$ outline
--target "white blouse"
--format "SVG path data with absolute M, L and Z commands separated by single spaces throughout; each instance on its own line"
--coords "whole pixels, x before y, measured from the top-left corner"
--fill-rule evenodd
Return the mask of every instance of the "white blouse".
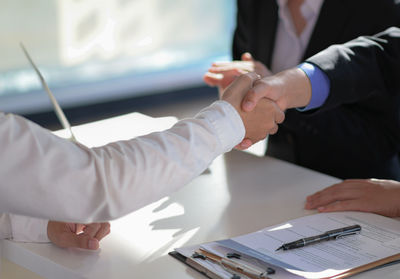
M 98 148 L 89 148 L 55 136 L 45 129 L 17 115 L 0 113 L 0 144 L 1 148 L 0 187 L 0 212 L 13 214 L 0 214 L 0 238 L 10 238 L 20 241 L 47 241 L 47 219 L 85 223 L 108 220 L 120 217 L 159 199 L 179 189 L 204 171 L 217 156 L 230 150 L 243 139 L 245 132 L 244 126 L 239 114 L 230 104 L 224 101 L 217 101 L 202 111 L 193 118 L 180 121 L 169 130 L 154 133 L 129 140 L 116 142 Z M 29 218 L 17 215 L 31 216 L 43 219 Z

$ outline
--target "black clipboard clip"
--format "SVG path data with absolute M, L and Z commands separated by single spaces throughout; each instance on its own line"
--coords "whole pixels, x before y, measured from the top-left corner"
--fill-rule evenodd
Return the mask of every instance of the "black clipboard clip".
M 269 275 L 275 273 L 275 270 L 271 268 L 267 268 L 266 270 L 263 270 L 242 262 L 236 261 L 232 259 L 242 259 L 241 255 L 237 253 L 227 253 L 226 258 L 212 253 L 201 248 L 193 253 L 192 258 L 206 260 L 208 260 L 220 266 L 233 275 L 232 276 L 231 279 L 240 279 L 242 276 L 246 278 L 255 279 L 270 279 Z

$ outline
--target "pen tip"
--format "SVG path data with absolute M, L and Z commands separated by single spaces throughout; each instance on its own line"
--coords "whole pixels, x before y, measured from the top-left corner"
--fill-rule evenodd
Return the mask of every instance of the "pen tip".
M 284 248 L 283 247 L 283 246 L 280 247 L 274 251 L 278 251 Z

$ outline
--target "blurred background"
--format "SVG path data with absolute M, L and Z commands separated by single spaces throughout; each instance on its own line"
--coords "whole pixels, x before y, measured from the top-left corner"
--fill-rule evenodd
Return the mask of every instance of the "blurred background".
M 49 128 L 60 128 L 52 110 L 52 106 L 37 77 L 20 48 L 19 43 L 23 42 L 42 73 L 66 114 L 73 124 L 77 124 L 132 111 L 149 110 L 153 107 L 202 98 L 209 101 L 217 98 L 216 89 L 206 87 L 202 80 L 202 76 L 214 60 L 230 60 L 230 48 L 235 19 L 235 1 L 230 0 L 36 0 L 1 0 L 0 16 L 0 111 L 21 114 Z

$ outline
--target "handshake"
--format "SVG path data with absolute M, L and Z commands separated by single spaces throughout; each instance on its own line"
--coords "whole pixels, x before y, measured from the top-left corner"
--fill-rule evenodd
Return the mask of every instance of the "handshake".
M 278 125 L 284 121 L 285 116 L 284 112 L 286 109 L 306 106 L 309 102 L 311 98 L 311 85 L 307 76 L 301 69 L 294 68 L 272 75 L 265 68 L 262 73 L 257 71 L 257 67 L 246 71 L 238 71 L 238 62 L 227 62 L 222 66 L 214 65 L 204 77 L 205 82 L 210 85 L 218 85 L 220 88 L 220 95 L 221 99 L 230 103 L 239 113 L 245 126 L 246 132 L 244 140 L 236 147 L 239 149 L 245 149 L 249 147 L 253 144 L 263 139 L 269 134 L 275 134 L 278 130 Z M 218 67 L 221 69 L 219 73 L 221 77 L 216 76 L 212 69 Z M 260 74 L 267 75 L 261 78 Z M 246 65 L 250 61 L 246 61 Z

